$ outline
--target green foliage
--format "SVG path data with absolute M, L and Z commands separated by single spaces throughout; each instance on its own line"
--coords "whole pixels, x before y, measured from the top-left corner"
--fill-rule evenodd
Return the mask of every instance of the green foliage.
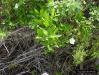
M 92 57 L 95 58 L 99 58 L 99 36 L 97 36 L 95 41 L 94 39 L 92 45 L 93 43 L 93 47 L 91 48 L 91 52 L 90 52 Z
M 7 17 L 5 21 L 4 19 L 4 23 L 7 24 L 8 27 L 13 28 L 19 26 L 24 26 L 28 25 L 28 22 L 32 20 L 31 19 L 35 16 L 33 16 L 34 14 L 34 8 L 37 8 L 39 10 L 42 6 L 44 3 L 44 1 L 38 0 L 15 0 L 17 1 L 11 0 L 13 1 L 9 0 L 4 0 L 6 1 L 2 1 L 2 4 L 5 4 L 4 8 L 3 6 L 4 12 L 3 12 Z
M 53 7 L 57 9 L 57 13 L 58 13 L 63 16 L 72 16 L 76 14 L 79 14 L 82 9 L 81 1 L 79 0 L 62 0 L 61 2 L 57 1 L 54 1 L 56 2 L 51 1 L 48 6 Z
M 93 6 L 90 10 L 90 13 L 88 13 L 92 16 L 90 17 L 94 22 L 94 20 L 99 21 L 99 7 L 94 6 L 94 8 Z
M 12 69 L 16 67 L 17 65 L 13 63 L 14 64 L 10 64 L 10 69 Z
M 40 39 L 40 43 L 45 46 L 49 48 L 48 49 L 49 51 L 53 51 L 53 47 L 56 47 L 57 45 L 58 38 L 62 35 L 58 35 L 58 33 L 57 35 L 58 29 L 54 23 L 53 19 L 55 14 L 55 10 L 54 7 L 51 11 L 51 13 L 50 13 L 46 11 L 42 8 L 39 13 L 35 8 L 35 10 L 37 14 L 38 18 L 33 19 L 34 21 L 33 20 L 35 27 L 32 25 L 30 26 L 33 27 L 38 30 L 36 30 L 37 32 L 37 37 L 36 37 L 39 41 Z
M 84 57 L 88 55 L 87 54 L 84 50 L 76 50 L 73 56 L 74 60 L 74 64 L 78 65 L 79 64 L 84 61 Z
M 0 28 L 0 40 L 2 40 L 11 32 L 9 32 L 4 28 Z
M 61 73 L 56 72 L 56 75 L 62 75 L 64 73 L 60 72 Z

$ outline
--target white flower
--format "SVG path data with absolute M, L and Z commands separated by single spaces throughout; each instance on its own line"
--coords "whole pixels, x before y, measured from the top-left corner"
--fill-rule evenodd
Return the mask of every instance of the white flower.
M 44 74 L 40 74 L 43 75 L 50 75 L 46 72 L 42 73 Z
M 16 2 L 15 7 L 16 8 L 18 8 L 18 4 Z
M 74 44 L 75 43 L 75 39 L 73 38 L 70 39 L 70 44 Z

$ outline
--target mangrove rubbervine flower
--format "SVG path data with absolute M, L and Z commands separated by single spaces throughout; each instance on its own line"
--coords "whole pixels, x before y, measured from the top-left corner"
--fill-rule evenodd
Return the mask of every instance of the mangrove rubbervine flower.
M 16 2 L 15 7 L 16 8 L 18 8 L 18 4 Z
M 70 39 L 70 44 L 75 44 L 75 39 L 73 38 Z
M 44 74 L 40 74 L 43 75 L 50 75 L 46 72 L 42 73 Z

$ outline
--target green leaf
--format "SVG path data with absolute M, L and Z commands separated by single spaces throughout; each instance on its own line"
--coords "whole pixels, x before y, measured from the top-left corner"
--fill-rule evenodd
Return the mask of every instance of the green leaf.
M 61 35 L 50 35 L 49 38 L 56 38 L 61 37 Z
M 45 28 L 41 28 L 37 30 L 40 32 L 37 33 L 41 36 L 48 36 L 48 34 L 47 30 L 43 29 Z
M 51 17 L 51 19 L 53 19 L 55 12 L 55 8 L 52 8 Z
M 49 27 L 50 23 L 50 19 L 49 14 L 48 12 L 44 12 L 43 18 L 42 18 L 45 26 L 48 27 Z
M 39 11 L 36 9 L 34 9 L 35 13 L 39 14 Z M 31 12 L 32 12 L 32 11 L 31 10 Z
M 42 18 L 44 14 L 44 11 L 43 7 L 40 11 L 40 17 Z

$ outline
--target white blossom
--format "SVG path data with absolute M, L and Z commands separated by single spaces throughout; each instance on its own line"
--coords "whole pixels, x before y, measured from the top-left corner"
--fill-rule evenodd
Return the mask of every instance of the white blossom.
M 15 7 L 16 8 L 18 8 L 18 4 L 16 2 Z
M 40 74 L 43 75 L 50 75 L 46 72 L 42 73 L 44 74 Z
M 75 39 L 73 38 L 70 39 L 70 44 L 75 44 Z

